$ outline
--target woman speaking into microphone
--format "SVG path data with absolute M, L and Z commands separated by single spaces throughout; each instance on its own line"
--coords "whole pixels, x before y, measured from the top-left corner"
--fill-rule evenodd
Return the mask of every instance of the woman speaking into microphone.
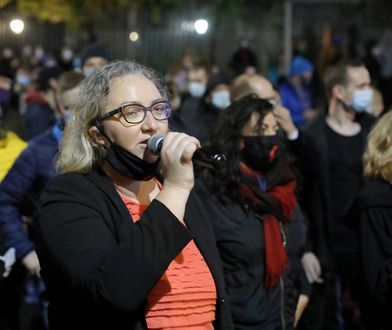
M 225 303 L 222 270 L 209 222 L 200 201 L 191 193 L 194 183 L 192 155 L 200 146 L 198 140 L 188 135 L 168 132 L 168 121 L 171 111 L 167 93 L 153 71 L 135 62 L 117 61 L 102 67 L 82 85 L 74 115 L 64 134 L 64 143 L 56 164 L 62 174 L 49 183 L 41 198 L 37 228 L 38 235 L 37 250 L 42 268 L 42 276 L 49 292 L 49 329 L 95 329 L 232 329 L 230 313 Z M 148 139 L 157 134 L 165 136 L 159 157 L 147 149 Z M 163 175 L 162 183 L 155 177 L 161 167 Z

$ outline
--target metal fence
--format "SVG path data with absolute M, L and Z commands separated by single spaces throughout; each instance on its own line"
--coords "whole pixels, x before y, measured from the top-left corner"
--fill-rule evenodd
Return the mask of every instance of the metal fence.
M 112 18 L 107 21 L 97 19 L 94 25 L 97 38 L 103 42 L 115 58 L 132 58 L 151 66 L 162 72 L 167 71 L 171 64 L 179 60 L 185 51 L 190 51 L 209 62 L 214 63 L 225 69 L 234 51 L 238 48 L 241 37 L 248 37 L 258 58 L 260 71 L 264 73 L 283 51 L 283 33 L 284 15 L 283 10 L 272 25 L 266 16 L 260 15 L 258 23 L 242 29 L 233 16 L 233 24 L 218 27 L 211 18 L 210 28 L 205 35 L 199 35 L 190 29 L 188 17 L 178 17 L 174 14 L 170 16 L 162 26 L 150 26 L 145 19 L 139 17 L 135 19 L 135 14 L 122 12 L 118 14 L 118 23 Z M 384 28 L 372 10 L 371 2 L 361 10 L 353 11 L 352 6 L 346 2 L 323 3 L 308 1 L 302 2 L 294 3 L 293 16 L 293 38 L 297 39 L 303 36 L 309 39 L 313 40 L 311 45 L 316 53 L 320 46 L 322 32 L 327 22 L 343 35 L 346 43 L 355 36 L 359 55 L 363 49 L 365 42 L 372 37 L 379 38 Z M 83 45 L 81 32 L 66 31 L 61 24 L 57 25 L 42 24 L 33 19 L 27 19 L 25 30 L 20 36 L 12 34 L 8 25 L 9 20 L 13 13 L 4 9 L 0 14 L 0 48 L 8 45 L 18 48 L 26 44 L 34 45 L 41 44 L 50 51 L 55 52 L 65 43 L 80 49 Z M 130 31 L 137 31 L 139 35 L 139 41 L 132 43 L 129 39 Z

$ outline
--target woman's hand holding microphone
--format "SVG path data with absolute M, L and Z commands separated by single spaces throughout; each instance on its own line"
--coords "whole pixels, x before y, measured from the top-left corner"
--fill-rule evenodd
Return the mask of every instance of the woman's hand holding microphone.
M 199 141 L 195 138 L 183 133 L 169 132 L 165 137 L 162 143 L 162 148 L 160 151 L 161 166 L 164 179 L 163 188 L 156 198 L 158 200 L 168 207 L 175 216 L 182 222 L 184 217 L 185 207 L 190 192 L 194 185 L 194 174 L 192 161 L 192 157 L 195 151 L 201 147 Z

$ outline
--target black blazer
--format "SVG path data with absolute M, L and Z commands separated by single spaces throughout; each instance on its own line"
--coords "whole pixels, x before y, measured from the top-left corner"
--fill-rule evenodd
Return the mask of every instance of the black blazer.
M 225 300 L 223 273 L 211 226 L 203 206 L 192 193 L 187 204 L 185 219 L 188 229 L 184 227 L 166 207 L 155 199 L 145 211 L 136 225 L 109 178 L 101 170 L 95 170 L 88 174 L 62 174 L 50 182 L 41 197 L 37 227 L 37 251 L 42 269 L 42 276 L 47 286 L 50 301 L 49 312 L 50 330 L 146 329 L 144 313 L 147 296 L 162 276 L 169 264 L 193 238 L 209 267 L 215 281 L 217 292 L 215 329 L 232 329 L 229 307 Z

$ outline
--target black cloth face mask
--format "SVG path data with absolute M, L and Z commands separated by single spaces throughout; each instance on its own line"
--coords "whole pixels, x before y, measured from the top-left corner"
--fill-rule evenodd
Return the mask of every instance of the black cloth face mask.
M 100 131 L 106 138 L 110 143 L 110 147 L 106 150 L 105 159 L 114 170 L 127 177 L 137 181 L 147 181 L 153 177 L 158 173 L 159 169 L 159 159 L 153 163 L 149 163 L 129 152 L 120 146 L 113 142 L 100 130 Z
M 249 136 L 243 137 L 244 147 L 241 151 L 242 160 L 246 165 L 255 170 L 260 172 L 265 173 L 271 169 L 275 163 L 277 158 L 277 154 L 279 150 L 279 146 L 280 138 L 277 134 L 272 136 Z

